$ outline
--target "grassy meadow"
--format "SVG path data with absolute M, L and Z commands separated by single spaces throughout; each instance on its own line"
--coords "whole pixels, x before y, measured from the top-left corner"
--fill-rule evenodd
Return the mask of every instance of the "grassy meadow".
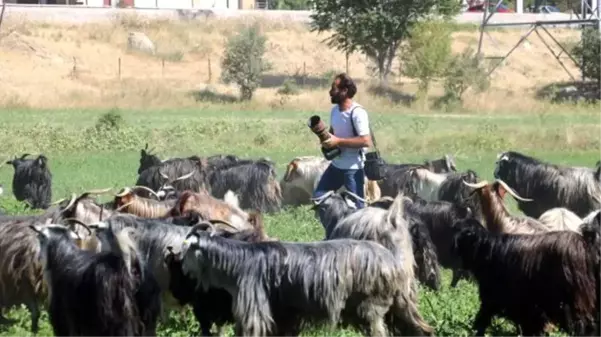
M 266 156 L 277 162 L 279 179 L 287 162 L 297 155 L 320 155 L 317 139 L 307 128 L 306 120 L 316 112 L 260 111 L 252 113 L 216 106 L 211 109 L 144 110 L 13 110 L 0 110 L 0 156 L 44 153 L 48 158 L 53 177 L 53 201 L 87 190 L 111 187 L 116 190 L 135 183 L 140 150 L 148 142 L 162 158 L 195 154 L 202 155 L 230 153 L 253 158 Z M 445 153 L 454 154 L 459 170 L 474 169 L 483 179 L 491 179 L 497 153 L 511 149 L 521 151 L 555 163 L 593 166 L 599 157 L 599 113 L 578 109 L 574 113 L 479 115 L 405 113 L 399 114 L 379 113 L 375 108 L 370 110 L 370 116 L 383 157 L 392 162 L 420 162 L 426 158 L 438 158 Z M 445 269 L 442 289 L 435 293 L 420 286 L 420 311 L 427 321 L 436 328 L 436 335 L 468 336 L 473 334 L 470 328 L 479 306 L 477 287 L 463 280 L 456 289 L 449 289 L 450 272 Z M 323 239 L 323 228 L 306 206 L 265 217 L 268 235 L 288 241 L 313 241 Z M 198 326 L 190 310 L 172 313 L 168 321 L 160 324 L 159 335 L 187 336 L 195 332 Z M 8 213 L 22 213 L 23 205 L 15 201 L 11 191 L 12 167 L 6 165 L 0 169 L 0 182 L 4 185 L 5 193 L 0 199 L 0 204 Z M 0 328 L 1 336 L 29 335 L 30 319 L 26 309 L 16 309 L 9 312 L 8 317 L 19 320 L 15 326 Z M 513 335 L 517 333 L 513 326 L 500 319 L 487 331 L 491 335 Z M 42 318 L 40 335 L 53 335 L 45 312 Z M 322 336 L 326 331 L 317 327 L 302 333 L 306 336 Z M 337 330 L 335 336 L 359 335 L 353 330 Z M 511 211 L 517 212 L 510 200 Z

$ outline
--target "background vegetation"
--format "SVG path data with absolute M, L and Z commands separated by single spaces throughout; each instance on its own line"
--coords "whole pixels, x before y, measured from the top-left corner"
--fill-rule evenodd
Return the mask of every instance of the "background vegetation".
M 46 153 L 54 177 L 53 200 L 91 189 L 110 187 L 118 189 L 135 183 L 139 151 L 148 142 L 163 157 L 228 153 L 252 158 L 267 156 L 276 161 L 280 178 L 285 165 L 296 155 L 320 155 L 316 137 L 306 129 L 306 119 L 314 113 L 325 115 L 331 109 L 327 89 L 335 73 L 348 71 L 359 85 L 358 101 L 367 107 L 382 155 L 390 162 L 420 162 L 448 153 L 454 155 L 459 170 L 474 169 L 483 179 L 491 179 L 497 153 L 512 149 L 559 164 L 593 166 L 599 158 L 599 103 L 553 101 L 539 93 L 568 77 L 539 40 L 530 39 L 489 78 L 490 63 L 473 52 L 479 32 L 472 26 L 460 26 L 437 14 L 451 15 L 457 9 L 449 2 L 397 0 L 386 2 L 399 9 L 396 16 L 381 6 L 370 9 L 355 1 L 345 3 L 346 13 L 329 0 L 316 4 L 318 11 L 312 28 L 298 23 L 255 19 L 237 20 L 201 20 L 194 22 L 150 21 L 131 16 L 116 17 L 113 23 L 72 26 L 22 21 L 9 15 L 0 32 L 0 155 Z M 449 289 L 449 272 L 445 270 L 442 290 L 435 293 L 420 287 L 420 310 L 439 335 L 468 336 L 479 305 L 476 285 L 462 280 L 457 289 Z M 323 240 L 323 229 L 306 206 L 266 217 L 268 234 L 289 241 Z M 198 328 L 189 309 L 174 313 L 160 327 L 160 335 L 189 336 Z M 0 199 L 0 207 L 10 214 L 23 213 L 23 207 L 11 194 L 11 167 L 0 168 L 0 181 L 6 191 Z M 511 30 L 492 30 L 493 43 L 485 42 L 484 52 L 488 54 L 511 48 L 522 32 Z M 144 32 L 155 44 L 157 52 L 152 55 L 129 50 L 126 40 L 130 31 Z M 7 314 L 19 322 L 13 327 L 0 327 L 0 336 L 29 335 L 29 315 L 21 308 Z M 516 335 L 515 328 L 500 318 L 487 332 L 492 335 Z M 271 1 L 279 9 L 303 9 L 314 4 L 308 1 Z M 580 32 L 559 28 L 559 40 L 577 46 Z M 40 335 L 53 335 L 45 313 Z M 320 336 L 324 331 L 317 327 L 304 332 L 303 336 Z M 336 336 L 358 335 L 355 331 L 340 329 Z M 508 201 L 511 211 L 517 212 L 513 201 Z M 578 74 L 576 66 L 567 64 L 569 69 Z

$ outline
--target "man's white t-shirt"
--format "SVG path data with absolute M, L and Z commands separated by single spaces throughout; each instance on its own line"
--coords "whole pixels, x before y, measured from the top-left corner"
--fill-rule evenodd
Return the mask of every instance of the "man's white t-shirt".
M 353 137 L 369 135 L 370 133 L 368 115 L 365 109 L 358 104 L 353 102 L 349 109 L 341 112 L 338 105 L 334 105 L 331 111 L 330 122 L 336 137 L 345 138 L 353 138 Z M 364 167 L 364 152 L 367 148 L 360 149 L 358 148 L 341 148 L 341 154 L 332 160 L 332 164 L 339 169 L 359 169 Z M 353 134 L 353 128 L 351 122 L 351 111 L 353 111 L 353 120 L 357 134 Z

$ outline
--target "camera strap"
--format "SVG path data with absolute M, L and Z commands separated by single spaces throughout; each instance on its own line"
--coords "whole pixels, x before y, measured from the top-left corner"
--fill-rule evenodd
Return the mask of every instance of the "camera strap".
M 354 136 L 357 137 L 358 135 L 354 122 L 353 117 L 354 110 L 358 107 L 362 107 L 361 105 L 357 105 L 351 110 L 350 114 L 351 124 L 353 131 Z M 378 148 L 377 150 L 377 145 L 374 133 L 373 133 L 370 121 L 369 126 L 370 134 L 372 141 L 374 149 L 379 153 Z M 359 149 L 359 153 L 363 153 L 363 149 Z

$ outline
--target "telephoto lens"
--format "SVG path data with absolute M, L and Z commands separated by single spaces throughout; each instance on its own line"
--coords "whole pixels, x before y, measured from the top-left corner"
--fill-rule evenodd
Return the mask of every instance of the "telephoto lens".
M 332 136 L 327 130 L 326 124 L 322 121 L 320 117 L 315 115 L 308 120 L 308 125 L 312 132 L 316 134 L 320 140 L 320 142 L 324 142 Z M 340 155 L 341 151 L 338 147 L 328 149 L 322 146 L 321 150 L 324 156 L 327 160 L 331 160 Z

